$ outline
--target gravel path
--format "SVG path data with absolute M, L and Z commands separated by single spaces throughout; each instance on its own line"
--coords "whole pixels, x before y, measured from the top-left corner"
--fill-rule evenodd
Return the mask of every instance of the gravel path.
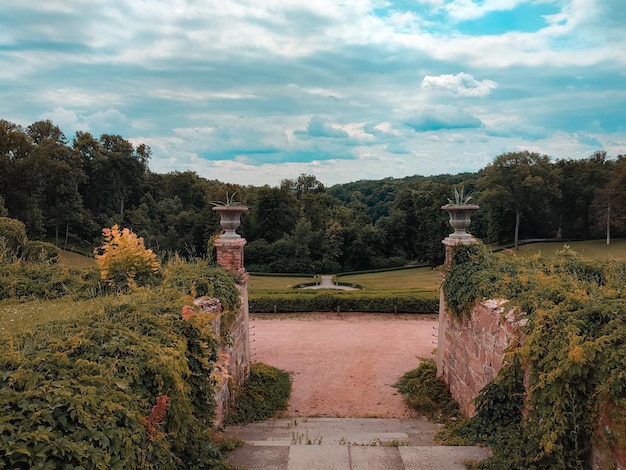
M 293 388 L 286 416 L 375 417 L 411 417 L 412 415 L 393 386 L 402 375 L 418 366 L 420 358 L 434 358 L 433 351 L 436 346 L 437 316 L 348 313 L 318 313 L 311 314 L 253 315 L 251 323 L 253 360 L 266 363 L 292 373 Z

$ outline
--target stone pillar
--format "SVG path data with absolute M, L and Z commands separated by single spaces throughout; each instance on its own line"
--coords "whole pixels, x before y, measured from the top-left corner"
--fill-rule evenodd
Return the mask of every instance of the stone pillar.
M 233 274 L 236 280 L 241 306 L 236 318 L 231 324 L 229 334 L 231 341 L 221 345 L 220 352 L 226 353 L 228 357 L 228 369 L 231 376 L 226 385 L 215 398 L 222 402 L 221 409 L 218 402 L 218 411 L 214 424 L 218 427 L 222 425 L 228 410 L 228 403 L 232 401 L 238 389 L 245 384 L 250 374 L 251 359 L 250 344 L 249 321 L 248 288 L 247 289 L 248 275 L 244 266 L 244 247 L 247 241 L 242 238 L 219 238 L 214 241 L 214 246 L 216 250 L 218 266 Z
M 443 359 L 445 352 L 446 344 L 445 340 L 446 330 L 446 316 L 448 315 L 445 302 L 445 298 L 442 285 L 440 289 L 440 298 L 438 322 L 439 320 L 438 333 L 437 360 L 437 376 L 443 376 Z M 454 248 L 460 245 L 474 245 L 480 242 L 472 236 L 460 238 L 458 237 L 447 236 L 442 242 L 445 247 L 445 261 L 444 268 L 448 267 L 451 261 Z M 443 281 L 443 274 L 442 276 L 442 283 Z

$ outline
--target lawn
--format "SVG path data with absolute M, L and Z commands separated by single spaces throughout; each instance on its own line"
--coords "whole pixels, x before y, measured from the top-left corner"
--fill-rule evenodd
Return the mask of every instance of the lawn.
M 303 277 L 286 277 L 264 276 L 258 276 L 250 275 L 248 283 L 248 287 L 251 291 L 270 290 L 288 290 L 297 285 L 305 283 L 310 283 L 315 282 L 316 278 L 319 280 L 319 276 Z
M 340 283 L 351 283 L 360 285 L 363 289 L 372 290 L 387 290 L 424 289 L 435 290 L 439 288 L 440 282 L 439 275 L 441 271 L 428 267 L 408 269 L 393 271 L 344 276 L 339 277 Z
M 42 300 L 34 300 L 22 301 L 10 299 L 0 301 L 0 339 L 31 330 L 40 324 L 47 323 L 54 320 L 67 319 L 81 315 L 86 311 L 93 311 L 104 299 L 93 299 L 77 301 L 68 299 Z
M 613 239 L 609 245 L 606 244 L 606 239 L 598 240 L 576 241 L 549 242 L 528 244 L 520 247 L 519 254 L 523 256 L 529 256 L 539 253 L 543 256 L 554 256 L 557 251 L 563 250 L 565 246 L 587 258 L 596 259 L 613 259 L 622 261 L 626 261 L 626 239 Z

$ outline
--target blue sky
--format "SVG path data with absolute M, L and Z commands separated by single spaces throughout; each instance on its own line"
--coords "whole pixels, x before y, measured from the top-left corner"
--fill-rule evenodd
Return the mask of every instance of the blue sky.
M 24 0 L 0 3 L 0 118 L 24 125 L 51 118 L 71 140 L 77 130 L 121 135 L 136 144 L 145 143 L 152 148 L 151 170 L 160 172 L 192 170 L 207 178 L 243 184 L 278 186 L 281 179 L 312 173 L 326 185 L 366 179 L 474 171 L 483 168 L 501 153 L 526 149 L 559 158 L 584 158 L 601 149 L 614 157 L 626 153 L 626 12 L 622 0 L 322 0 L 308 1 L 296 0 Z

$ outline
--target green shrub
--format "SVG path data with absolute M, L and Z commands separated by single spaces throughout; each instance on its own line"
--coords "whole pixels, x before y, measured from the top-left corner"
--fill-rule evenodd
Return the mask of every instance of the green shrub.
M 159 278 L 161 273 L 160 261 L 152 250 L 145 248 L 143 238 L 139 237 L 128 228 L 120 229 L 117 224 L 112 227 L 103 229 L 104 244 L 94 252 L 103 280 L 115 288 L 126 290 L 147 285 L 154 285 Z
M 403 375 L 395 386 L 402 395 L 408 406 L 414 409 L 431 420 L 439 422 L 445 422 L 452 419 L 455 420 L 461 417 L 458 404 L 452 397 L 443 379 L 437 376 L 437 368 L 436 363 L 432 360 L 423 360 L 420 364 L 418 368 Z
M 22 299 L 52 299 L 70 295 L 80 298 L 93 298 L 103 294 L 107 291 L 107 287 L 100 278 L 99 274 L 95 268 L 87 269 L 70 268 L 61 264 L 39 263 L 26 263 L 17 261 L 2 267 L 0 271 L 0 300 L 11 298 Z
M 22 249 L 26 243 L 27 237 L 25 226 L 22 222 L 16 219 L 12 219 L 7 217 L 0 217 L 0 239 L 4 238 L 2 249 L 8 252 L 9 255 L 18 256 L 20 255 Z
M 164 273 L 163 286 L 179 290 L 183 295 L 204 296 L 217 297 L 222 299 L 222 304 L 225 309 L 235 310 L 239 308 L 239 294 L 234 281 L 233 277 L 222 269 L 211 266 L 206 261 L 196 260 L 189 262 L 178 259 L 170 262 L 165 268 Z
M 288 373 L 284 371 L 262 363 L 252 363 L 249 380 L 237 396 L 227 418 L 229 424 L 244 424 L 267 419 L 272 417 L 279 411 L 286 409 L 291 389 L 291 381 Z
M 32 241 L 30 240 L 25 243 L 21 258 L 23 261 L 31 263 L 40 263 L 49 262 L 54 263 L 58 262 L 60 254 L 60 250 L 52 243 L 41 241 Z
M 431 314 L 438 312 L 439 296 L 437 291 L 406 292 L 408 291 L 354 292 L 305 290 L 291 293 L 250 293 L 249 298 L 249 308 L 251 313 L 293 312 L 335 311 L 338 309 L 345 312 L 389 312 Z
M 207 321 L 201 314 L 183 322 L 180 311 L 187 299 L 170 290 L 154 290 L 116 298 L 106 297 L 97 311 L 88 312 L 79 320 L 50 323 L 30 333 L 0 344 L 0 468 L 15 469 L 51 468 L 118 469 L 169 469 L 228 468 L 217 445 L 213 443 L 214 431 L 211 424 L 214 410 L 212 373 L 216 358 L 216 344 Z

